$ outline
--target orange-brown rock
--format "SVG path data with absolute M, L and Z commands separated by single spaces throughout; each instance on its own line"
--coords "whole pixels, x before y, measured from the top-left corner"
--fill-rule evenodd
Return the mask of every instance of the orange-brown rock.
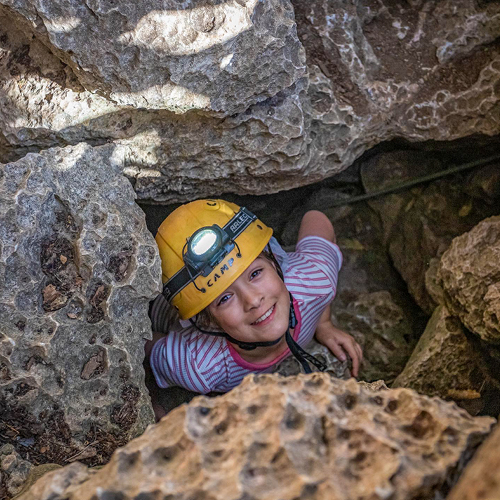
M 328 499 L 379 499 L 404 500 L 433 497 L 442 491 L 443 484 L 462 464 L 489 431 L 494 420 L 487 417 L 474 418 L 453 404 L 419 395 L 408 389 L 372 391 L 352 380 L 342 382 L 323 373 L 284 378 L 275 375 L 249 376 L 236 389 L 218 398 L 198 397 L 189 404 L 177 408 L 155 425 L 150 426 L 143 435 L 116 451 L 107 466 L 89 475 L 83 466 L 75 464 L 47 474 L 18 500 L 155 499 L 257 500 Z
M 446 500 L 498 500 L 500 497 L 500 428 L 498 425 L 491 435 L 480 448 L 477 453 L 464 472 L 459 481 L 450 493 Z

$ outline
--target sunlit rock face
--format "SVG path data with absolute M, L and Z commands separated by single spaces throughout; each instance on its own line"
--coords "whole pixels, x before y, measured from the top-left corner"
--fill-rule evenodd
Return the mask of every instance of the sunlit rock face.
M 414 141 L 456 139 L 473 134 L 495 135 L 499 133 L 500 49 L 496 38 L 500 8 L 498 2 L 451 1 L 403 3 L 358 1 L 350 4 L 318 1 L 297 3 L 240 1 L 199 5 L 194 2 L 181 10 L 151 1 L 132 4 L 95 2 L 86 4 L 36 1 L 0 0 L 4 18 L 0 26 L 0 98 L 6 109 L 0 109 L 0 154 L 4 160 L 22 157 L 27 151 L 85 141 L 92 145 L 114 142 L 123 159 L 122 166 L 141 200 L 168 203 L 224 193 L 263 194 L 309 184 L 341 172 L 370 147 L 398 136 Z M 208 48 L 209 37 L 221 37 L 219 42 Z M 247 23 L 248 28 L 235 35 L 232 30 Z M 204 26 L 202 33 L 192 26 Z
M 146 228 L 144 214 L 136 204 L 133 189 L 120 171 L 120 166 L 111 161 L 113 145 L 94 148 L 84 144 L 28 155 L 17 162 L 0 166 L 0 331 L 0 428 L 4 438 L 9 438 L 23 456 L 26 452 L 38 462 L 50 461 L 61 463 L 75 459 L 91 459 L 96 463 L 105 461 L 116 447 L 142 432 L 154 418 L 145 386 L 142 366 L 144 338 L 151 337 L 148 303 L 159 292 L 161 271 L 158 252 L 152 236 Z
M 88 89 L 105 95 L 115 102 L 150 109 L 169 109 L 180 113 L 190 109 L 214 111 L 230 114 L 243 111 L 251 104 L 264 100 L 289 86 L 306 73 L 304 52 L 297 36 L 293 12 L 290 2 L 246 0 L 211 1 L 189 0 L 185 2 L 152 0 L 137 2 L 95 0 L 88 2 L 62 0 L 47 2 L 42 1 L 7 0 L 0 2 L 16 12 L 18 21 L 25 30 L 30 30 L 45 43 L 64 61 L 73 68 L 81 83 Z
M 337 380 L 324 373 L 284 378 L 273 375 L 247 377 L 240 386 L 222 397 L 214 398 L 200 397 L 172 411 L 156 425 L 148 428 L 144 434 L 116 452 L 106 467 L 91 474 L 79 463 L 45 475 L 19 500 L 89 500 L 95 498 L 169 498 L 173 499 L 200 498 L 228 500 L 245 499 L 333 499 L 390 498 L 396 500 L 442 497 L 447 478 L 463 468 L 463 463 L 488 432 L 495 419 L 487 417 L 473 418 L 455 405 L 422 396 L 405 389 L 372 391 L 352 380 Z

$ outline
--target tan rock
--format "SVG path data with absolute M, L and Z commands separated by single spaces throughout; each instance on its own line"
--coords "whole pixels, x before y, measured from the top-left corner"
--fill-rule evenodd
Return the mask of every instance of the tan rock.
M 458 482 L 452 490 L 446 500 L 498 500 L 500 497 L 500 428 L 498 425 L 489 437 L 481 446 L 463 473 Z
M 173 500 L 189 498 L 223 499 L 286 500 L 301 498 L 340 500 L 368 498 L 402 500 L 413 498 L 434 498 L 451 472 L 460 469 L 462 462 L 489 431 L 494 419 L 486 417 L 474 418 L 452 404 L 418 395 L 406 389 L 372 391 L 362 387 L 353 380 L 341 381 L 316 372 L 308 376 L 282 378 L 275 375 L 249 376 L 236 389 L 219 398 L 199 397 L 173 411 L 139 437 L 115 452 L 109 464 L 88 478 L 73 465 L 51 473 L 38 481 L 20 500 L 88 500 L 98 498 L 169 498 Z M 72 480 L 77 472 L 84 482 Z
M 494 343 L 500 341 L 500 216 L 495 216 L 484 220 L 470 231 L 454 239 L 448 250 L 442 255 L 439 273 L 447 306 L 453 314 L 457 315 L 467 328 L 477 334 L 485 341 Z
M 444 306 L 439 306 L 435 311 L 403 371 L 395 380 L 391 387 L 404 387 L 413 389 L 420 393 L 430 396 L 438 396 L 445 399 L 460 400 L 480 399 L 482 390 L 487 388 L 486 380 L 479 367 L 481 361 L 479 355 L 468 342 L 460 322 L 456 317 L 452 316 Z

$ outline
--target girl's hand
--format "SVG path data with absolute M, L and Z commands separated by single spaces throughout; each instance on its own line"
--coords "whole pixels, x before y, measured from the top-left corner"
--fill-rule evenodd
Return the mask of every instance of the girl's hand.
M 330 321 L 318 325 L 315 335 L 317 341 L 328 348 L 340 361 L 344 361 L 347 359 L 346 354 L 349 355 L 352 361 L 352 372 L 354 377 L 358 376 L 360 364 L 362 363 L 363 357 L 362 349 L 352 336 L 334 326 Z

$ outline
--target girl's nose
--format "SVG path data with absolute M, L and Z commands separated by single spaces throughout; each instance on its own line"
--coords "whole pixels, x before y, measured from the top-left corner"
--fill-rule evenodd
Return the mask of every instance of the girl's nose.
M 263 300 L 262 294 L 255 290 L 248 289 L 243 291 L 243 298 L 245 306 L 245 310 L 249 310 L 260 307 Z

